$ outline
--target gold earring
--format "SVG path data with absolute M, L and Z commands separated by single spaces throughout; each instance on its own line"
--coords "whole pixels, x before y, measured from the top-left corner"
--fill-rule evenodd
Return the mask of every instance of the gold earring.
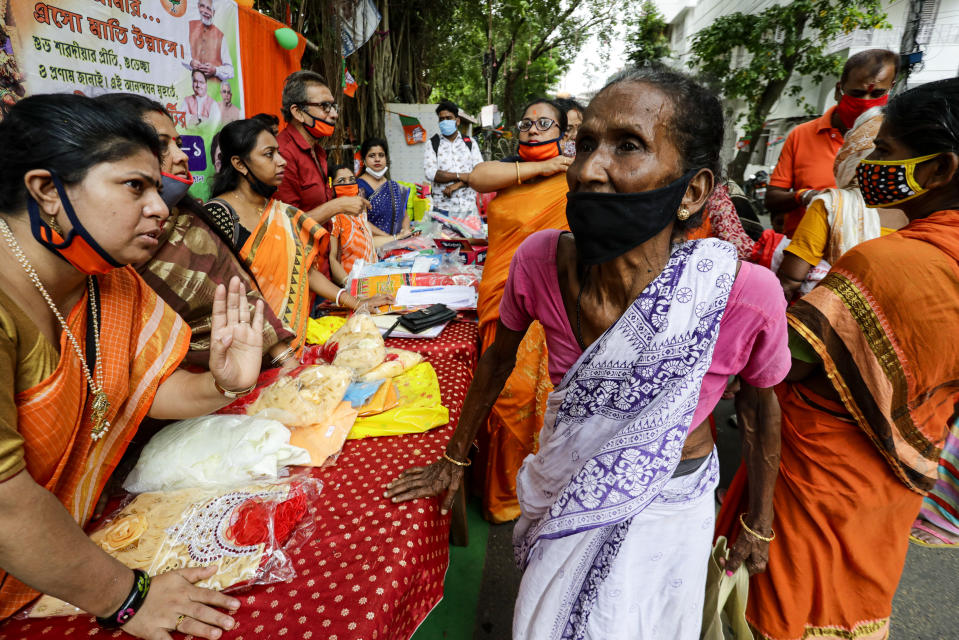
M 49 227 L 58 234 L 62 235 L 63 231 L 58 222 L 56 216 L 50 216 L 48 224 Z
M 681 221 L 685 221 L 691 216 L 691 212 L 684 206 L 679 210 L 677 218 Z

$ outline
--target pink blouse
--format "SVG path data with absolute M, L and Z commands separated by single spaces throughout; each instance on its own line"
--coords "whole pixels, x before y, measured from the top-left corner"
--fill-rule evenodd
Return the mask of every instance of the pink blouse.
M 723 315 L 711 365 L 703 380 L 698 404 L 692 423 L 693 430 L 706 419 L 721 398 L 731 375 L 739 375 L 750 385 L 766 389 L 782 381 L 790 369 L 791 361 L 787 337 L 786 302 L 779 282 L 771 271 L 758 265 L 742 262 Z M 544 326 L 548 350 L 550 379 L 556 385 L 582 354 L 564 307 L 558 279 L 556 252 L 561 230 L 544 230 L 531 235 L 514 254 L 500 309 L 500 320 L 509 329 L 524 333 L 534 319 Z

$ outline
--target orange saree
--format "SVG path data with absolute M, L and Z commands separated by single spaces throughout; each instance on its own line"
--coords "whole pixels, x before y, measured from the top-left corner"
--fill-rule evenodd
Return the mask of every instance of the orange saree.
M 959 352 L 953 347 L 959 308 L 959 211 L 943 211 L 913 222 L 895 234 L 863 243 L 843 255 L 819 286 L 794 305 L 787 314 L 790 327 L 813 348 L 842 402 L 820 397 L 801 384 L 786 384 L 777 389 L 782 409 L 782 459 L 774 496 L 776 542 L 771 543 L 768 570 L 752 578 L 746 616 L 761 638 L 784 640 L 805 638 L 880 639 L 888 636 L 892 602 L 905 561 L 909 532 L 925 492 L 936 483 L 939 454 L 959 390 Z M 742 509 L 729 494 L 719 518 L 719 534 Z
M 296 336 L 289 343 L 299 353 L 304 343 L 313 297 L 309 282 L 309 273 L 320 257 L 328 251 L 329 235 L 321 225 L 296 208 L 272 199 L 266 207 L 256 228 L 252 229 L 248 240 L 238 253 L 255 276 L 264 298 L 274 312 Z
M 104 387 L 111 404 L 107 418 L 111 424 L 108 432 L 97 442 L 91 439 L 90 397 L 81 364 L 65 334 L 61 336 L 59 361 L 54 372 L 40 383 L 16 395 L 17 428 L 22 438 L 27 471 L 35 481 L 55 495 L 82 527 L 89 521 L 104 486 L 152 403 L 158 387 L 176 368 L 189 348 L 190 328 L 136 274 L 131 267 L 125 267 L 98 278 L 100 297 L 101 366 L 104 372 Z M 40 594 L 4 572 L 0 570 L 0 620 L 5 619 Z M 66 318 L 72 332 L 85 349 L 88 315 L 86 294 Z
M 485 431 L 478 436 L 480 450 L 476 468 L 481 469 L 484 506 L 488 518 L 494 522 L 505 522 L 516 518 L 521 514 L 516 495 L 516 475 L 525 456 L 536 451 L 536 437 L 542 425 L 547 396 L 553 388 L 548 375 L 547 351 L 544 330 L 538 322 L 533 322 L 519 348 L 514 369 L 490 414 Z M 516 185 L 500 192 L 488 207 L 489 247 L 478 299 L 479 329 L 483 351 L 494 342 L 499 315 L 499 308 L 513 255 L 525 239 L 535 232 L 546 229 L 568 229 L 565 214 L 567 185 L 564 173 L 530 184 Z

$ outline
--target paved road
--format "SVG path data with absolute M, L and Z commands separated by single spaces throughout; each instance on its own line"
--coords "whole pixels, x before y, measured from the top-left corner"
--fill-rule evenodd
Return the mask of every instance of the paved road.
M 911 545 L 906 565 L 894 602 L 893 619 L 891 638 L 898 640 L 959 640 L 959 550 L 932 550 Z M 521 575 L 513 563 L 511 546 L 512 524 L 491 526 L 486 562 L 477 611 L 473 640 L 509 639 L 512 613 Z M 726 421 L 732 410 L 730 402 L 724 402 L 717 408 L 722 484 L 727 485 L 738 464 L 740 440 L 739 432 L 726 426 Z

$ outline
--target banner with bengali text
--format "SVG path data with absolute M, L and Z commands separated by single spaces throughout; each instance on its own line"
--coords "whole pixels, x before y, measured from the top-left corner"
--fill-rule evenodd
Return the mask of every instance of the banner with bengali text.
M 195 183 L 191 194 L 206 199 L 214 172 L 215 137 L 224 124 L 244 117 L 237 6 L 233 0 L 17 0 L 8 3 L 0 0 L 0 11 L 7 4 L 0 30 L 0 55 L 12 53 L 10 77 L 18 80 L 17 86 L 0 96 L 8 104 L 27 94 L 72 92 L 92 96 L 113 92 L 131 92 L 156 100 L 170 113 L 183 140 L 183 150 L 188 154 Z

